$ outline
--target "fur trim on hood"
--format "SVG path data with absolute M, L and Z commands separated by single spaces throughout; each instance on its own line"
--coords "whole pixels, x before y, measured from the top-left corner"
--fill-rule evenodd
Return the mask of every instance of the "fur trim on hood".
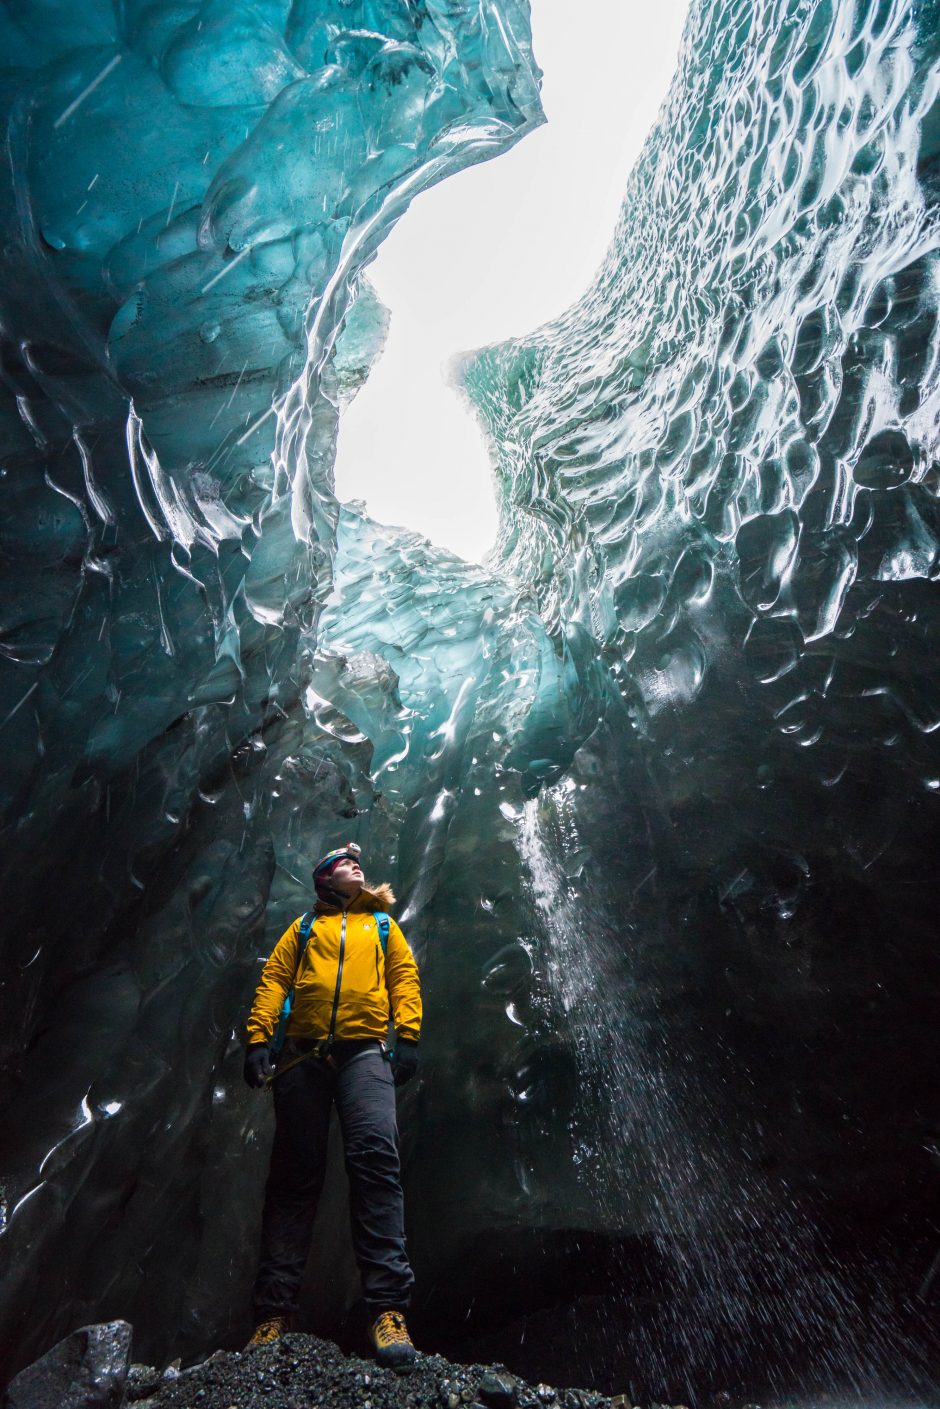
M 391 886 L 387 882 L 375 885 L 368 881 L 348 906 L 349 912 L 372 912 L 379 911 L 388 912 L 395 901 L 395 896 Z M 318 898 L 315 908 L 316 916 L 340 913 L 342 907 L 338 904 L 330 904 Z

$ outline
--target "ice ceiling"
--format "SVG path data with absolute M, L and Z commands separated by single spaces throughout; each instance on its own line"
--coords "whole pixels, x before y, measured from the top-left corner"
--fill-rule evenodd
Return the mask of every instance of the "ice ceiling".
M 239 1086 L 239 1028 L 263 952 L 305 902 L 309 857 L 354 834 L 377 877 L 393 879 L 423 966 L 429 1016 L 422 1085 L 403 1105 L 411 1234 L 427 1335 L 494 1337 L 524 1313 L 567 1378 L 712 1376 L 773 1346 L 783 1367 L 809 1357 L 853 1378 L 923 1367 L 919 1314 L 934 1256 L 940 680 L 936 667 L 940 376 L 940 7 L 897 0 L 767 0 L 693 5 L 673 89 L 628 187 L 620 224 L 599 278 L 567 315 L 528 338 L 469 357 L 462 374 L 491 439 L 503 521 L 489 571 L 337 507 L 330 487 L 338 408 L 368 373 L 385 325 L 360 273 L 414 193 L 466 163 L 497 155 L 541 120 L 526 6 L 519 0 L 180 0 L 122 4 L 25 0 L 0 12 L 8 151 L 3 185 L 0 707 L 4 804 L 2 1342 L 17 1365 L 81 1322 L 120 1314 L 135 1322 L 139 1354 L 196 1353 L 244 1331 L 269 1110 Z M 334 1323 L 353 1291 L 334 1187 L 327 1199 L 308 1311 L 315 1324 Z

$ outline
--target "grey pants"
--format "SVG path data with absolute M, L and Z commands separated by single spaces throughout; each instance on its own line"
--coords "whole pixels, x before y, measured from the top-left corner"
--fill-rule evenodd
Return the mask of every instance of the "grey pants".
M 311 1057 L 273 1082 L 276 1128 L 262 1222 L 262 1252 L 253 1297 L 256 1321 L 295 1312 L 324 1179 L 330 1115 L 335 1101 L 342 1133 L 349 1190 L 352 1237 L 365 1303 L 373 1314 L 407 1307 L 414 1279 L 406 1256 L 394 1085 L 391 1069 L 379 1042 L 338 1042 L 334 1047 L 335 1068 Z M 287 1045 L 282 1059 L 286 1062 L 298 1050 Z

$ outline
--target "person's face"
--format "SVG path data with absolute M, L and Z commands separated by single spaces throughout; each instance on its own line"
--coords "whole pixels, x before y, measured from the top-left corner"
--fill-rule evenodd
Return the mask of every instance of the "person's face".
M 329 883 L 340 895 L 351 898 L 357 895 L 363 884 L 363 874 L 359 861 L 352 858 L 342 858 L 336 863 L 329 876 Z

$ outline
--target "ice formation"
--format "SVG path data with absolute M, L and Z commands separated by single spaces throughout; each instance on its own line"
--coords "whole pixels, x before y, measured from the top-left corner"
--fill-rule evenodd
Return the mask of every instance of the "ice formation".
M 4 747 L 4 1340 L 21 1364 L 81 1321 L 127 1316 L 147 1356 L 202 1349 L 243 1329 L 269 1113 L 239 1086 L 238 1029 L 262 953 L 305 902 L 308 857 L 350 833 L 397 888 L 423 964 L 429 1018 L 421 1088 L 405 1101 L 410 1232 L 429 1333 L 484 1340 L 524 1312 L 548 1377 L 709 1381 L 774 1349 L 778 1375 L 808 1357 L 860 1383 L 888 1364 L 903 1378 L 923 1354 L 915 1296 L 935 1296 L 933 1239 L 940 691 L 935 663 L 940 383 L 940 10 L 908 0 L 779 0 L 692 6 L 674 86 L 629 185 L 616 236 L 594 286 L 554 325 L 466 360 L 462 376 L 494 448 L 503 526 L 491 568 L 476 569 L 333 500 L 330 477 L 338 405 L 356 391 L 385 333 L 380 309 L 353 301 L 366 261 L 416 189 L 513 142 L 540 119 L 525 5 L 509 0 L 200 3 L 66 7 L 36 1 L 1 19 L 9 141 L 3 257 Z M 324 1216 L 310 1315 L 334 1319 L 354 1289 L 331 1205 Z
M 203 1344 L 222 1333 L 243 1298 L 239 1277 L 252 1258 L 260 1167 L 252 1124 L 270 1112 L 232 1096 L 245 997 L 279 909 L 271 907 L 272 881 L 295 835 L 304 853 L 356 817 L 356 797 L 369 791 L 366 755 L 308 718 L 310 636 L 330 584 L 338 514 L 330 479 L 339 402 L 353 392 L 382 340 L 381 313 L 352 309 L 362 268 L 416 191 L 456 169 L 506 148 L 542 119 L 524 4 L 388 0 L 138 0 L 70 5 L 27 0 L 0 13 L 0 42 L 9 160 L 4 164 L 2 278 L 3 567 L 2 670 L 5 1118 L 3 1351 L 20 1361 L 113 1299 L 158 1353 L 179 1337 Z

